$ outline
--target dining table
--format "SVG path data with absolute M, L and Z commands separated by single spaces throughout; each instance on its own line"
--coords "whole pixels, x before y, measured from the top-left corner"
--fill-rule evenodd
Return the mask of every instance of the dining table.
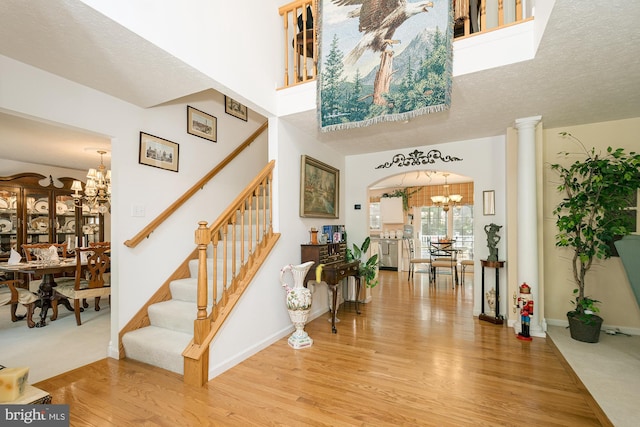
M 52 307 L 52 300 L 57 297 L 54 291 L 57 286 L 55 275 L 66 273 L 74 273 L 76 269 L 76 257 L 54 261 L 44 262 L 40 261 L 22 262 L 14 264 L 10 264 L 6 262 L 0 263 L 0 271 L 8 273 L 13 273 L 34 274 L 42 276 L 42 280 L 39 286 L 38 293 L 39 301 L 35 304 L 41 308 L 40 317 L 40 321 L 36 323 L 35 327 L 42 327 L 46 326 L 46 318 L 48 310 Z M 68 310 L 73 311 L 73 308 L 70 303 L 66 298 L 60 298 L 59 302 L 63 304 Z M 56 318 L 56 313 L 53 314 L 52 321 Z

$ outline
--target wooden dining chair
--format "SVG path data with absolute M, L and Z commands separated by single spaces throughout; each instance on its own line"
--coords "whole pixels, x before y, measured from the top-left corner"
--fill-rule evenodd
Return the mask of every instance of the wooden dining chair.
M 95 298 L 95 310 L 100 311 L 99 302 L 101 297 L 109 297 L 109 304 L 110 302 L 111 289 L 109 284 L 105 279 L 105 275 L 110 271 L 110 258 L 105 247 L 90 247 L 88 248 L 76 248 L 75 252 L 76 258 L 76 266 L 75 279 L 73 283 L 60 285 L 55 289 L 56 293 L 62 296 L 73 300 L 74 311 L 77 325 L 81 325 L 81 320 L 80 313 L 84 310 L 81 306 L 81 301 L 92 298 Z M 52 320 L 57 319 L 57 297 L 52 300 L 53 313 Z M 82 262 L 85 257 L 87 262 Z
M 109 250 L 110 250 L 110 241 L 104 241 L 102 242 L 90 242 L 89 245 L 90 249 L 92 247 L 103 247 Z
M 20 280 L 7 280 L 3 281 L 0 281 L 0 306 L 11 304 L 11 319 L 13 323 L 26 317 L 28 327 L 32 329 L 35 325 L 34 321 L 32 320 L 35 304 L 38 299 L 36 295 L 26 289 L 20 287 L 24 282 Z M 26 307 L 27 311 L 25 315 L 21 316 L 16 314 L 18 304 L 21 304 Z
M 31 243 L 29 244 L 22 244 L 22 247 L 26 261 L 29 262 L 36 260 L 35 250 L 49 249 L 53 246 L 57 249 L 59 258 L 67 258 L 68 256 L 67 243 Z

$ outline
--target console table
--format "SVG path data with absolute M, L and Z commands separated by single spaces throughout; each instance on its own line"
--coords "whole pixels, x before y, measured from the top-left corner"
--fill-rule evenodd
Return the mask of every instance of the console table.
M 332 305 L 331 309 L 332 333 L 338 333 L 335 325 L 337 309 L 337 288 L 343 278 L 354 276 L 356 283 L 356 298 L 355 300 L 356 312 L 359 316 L 360 313 L 358 305 L 358 300 L 360 292 L 361 283 L 359 273 L 359 260 L 347 263 L 337 263 L 325 265 L 322 271 L 322 279 L 329 287 L 332 293 Z
M 500 269 L 504 267 L 505 261 L 497 261 L 481 260 L 482 272 L 482 297 L 481 314 L 479 315 L 479 319 L 496 324 L 503 324 L 504 319 L 499 313 L 499 306 L 500 302 L 499 293 L 499 283 Z M 485 267 L 495 269 L 495 316 L 490 316 L 484 313 L 485 301 Z
M 337 301 L 338 286 L 344 278 L 351 276 L 355 277 L 356 285 L 356 313 L 360 314 L 358 303 L 360 291 L 361 283 L 359 275 L 359 267 L 360 261 L 345 262 L 346 247 L 346 243 L 331 243 L 329 244 L 305 244 L 301 245 L 301 262 L 314 261 L 316 267 L 321 264 L 324 264 L 321 278 L 327 285 L 332 294 L 331 318 L 332 328 L 332 333 L 337 333 L 336 324 Z M 314 267 L 308 273 L 305 279 L 305 286 L 308 281 L 316 279 Z

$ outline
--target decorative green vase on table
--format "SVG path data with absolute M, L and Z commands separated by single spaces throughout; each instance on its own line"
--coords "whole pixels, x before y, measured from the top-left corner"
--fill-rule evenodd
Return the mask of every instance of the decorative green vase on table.
M 299 349 L 311 346 L 313 341 L 303 329 L 308 319 L 312 302 L 312 296 L 311 291 L 304 286 L 304 280 L 314 261 L 310 261 L 299 265 L 294 265 L 290 264 L 283 267 L 280 272 L 280 283 L 286 290 L 286 304 L 290 318 L 295 328 L 294 333 L 289 337 L 288 342 L 291 347 L 295 349 Z M 287 272 L 293 279 L 293 287 L 290 287 L 286 280 L 288 277 Z
M 633 224 L 627 208 L 633 205 L 640 183 L 640 154 L 632 151 L 628 153 L 622 148 L 615 149 L 608 147 L 606 153 L 599 153 L 593 148 L 587 150 L 579 139 L 566 132 L 560 132 L 561 136 L 570 138 L 580 146 L 584 153 L 584 158 L 574 161 L 571 165 L 553 164 L 550 168 L 557 172 L 561 180 L 557 188 L 565 196 L 554 210 L 558 232 L 555 237 L 557 247 L 566 247 L 572 250 L 572 268 L 574 281 L 577 287 L 573 292 L 575 297 L 572 303 L 575 308 L 567 313 L 571 337 L 576 340 L 591 343 L 598 342 L 600 330 L 603 320 L 599 315 L 598 300 L 585 295 L 585 276 L 590 269 L 595 258 L 605 260 L 611 257 L 614 238 L 630 234 L 633 230 Z M 566 158 L 574 153 L 561 152 Z

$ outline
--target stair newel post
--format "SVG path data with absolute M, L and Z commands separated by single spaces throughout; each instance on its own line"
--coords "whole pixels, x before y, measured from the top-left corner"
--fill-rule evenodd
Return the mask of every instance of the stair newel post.
M 207 284 L 208 280 L 207 275 L 207 247 L 211 240 L 209 230 L 205 221 L 201 221 L 195 234 L 195 238 L 198 250 L 198 257 L 199 263 L 198 267 L 197 308 L 197 318 L 194 322 L 194 341 L 197 345 L 203 343 L 206 336 L 209 332 L 210 328 L 210 322 L 207 318 Z

